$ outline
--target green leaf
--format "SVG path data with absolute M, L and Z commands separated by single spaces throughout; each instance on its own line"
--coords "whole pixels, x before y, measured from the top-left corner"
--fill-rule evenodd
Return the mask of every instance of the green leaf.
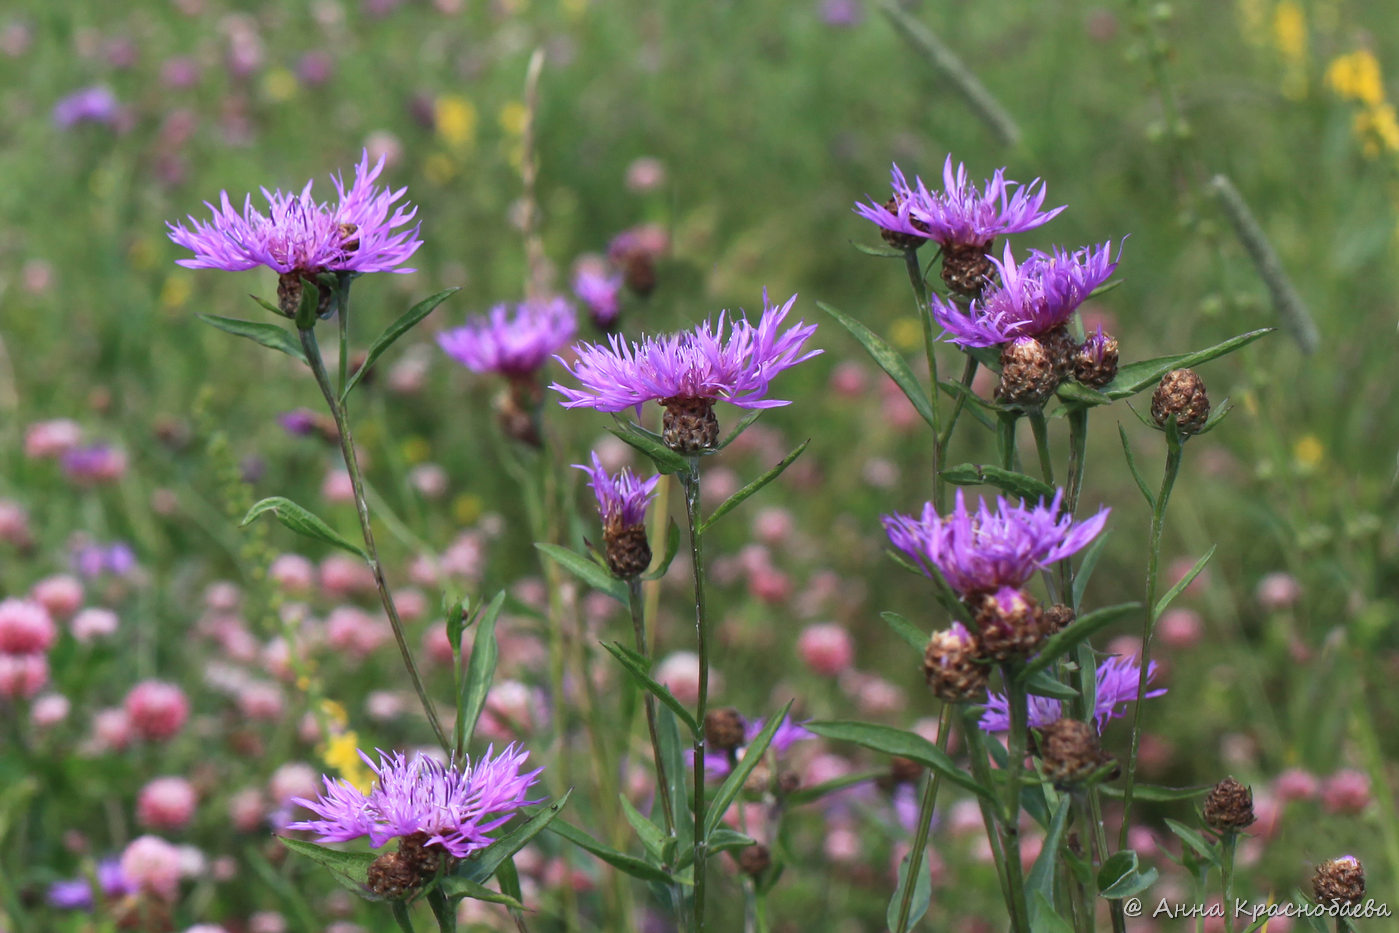
M 682 851 L 693 848 L 693 821 L 690 817 L 686 784 L 686 761 L 677 719 L 669 706 L 657 710 L 657 727 L 661 758 L 664 763 L 672 808 L 672 822 L 676 829 L 675 845 Z M 669 854 L 661 861 L 670 862 L 674 854 Z
M 1053 909 L 1055 869 L 1059 861 L 1060 850 L 1072 800 L 1068 794 L 1061 795 L 1042 845 L 1041 850 L 1026 880 L 1027 892 L 1033 901 L 1035 893 L 1043 898 L 1049 908 Z M 1032 923 L 1032 929 L 1039 929 L 1039 925 Z
M 660 883 L 666 885 L 676 884 L 676 880 L 668 873 L 638 858 L 617 851 L 602 844 L 585 832 L 563 820 L 558 820 L 549 826 L 550 831 L 625 873 L 644 881 Z
M 900 614 L 890 611 L 881 612 L 881 618 L 911 647 L 921 655 L 926 649 L 930 636 Z
M 993 486 L 1032 504 L 1042 500 L 1047 503 L 1054 498 L 1056 491 L 1052 486 L 1034 477 L 992 466 L 982 466 L 969 463 L 963 463 L 941 471 L 942 478 L 955 485 L 964 486 L 985 484 Z
M 225 332 L 252 340 L 266 347 L 280 351 L 308 365 L 308 360 L 298 338 L 285 328 L 280 325 L 252 322 L 206 314 L 197 314 L 198 317 L 207 323 Z
M 1220 865 L 1220 855 L 1217 847 L 1209 842 L 1198 832 L 1192 828 L 1168 817 L 1165 822 L 1173 833 L 1201 857 L 1212 865 L 1216 866 Z M 1134 799 L 1138 798 L 1134 788 Z
M 288 318 L 278 306 L 256 295 L 249 294 L 250 299 L 251 297 L 258 305 L 280 318 Z
M 817 302 L 817 306 L 835 319 L 859 341 L 873 359 L 903 392 L 915 409 L 930 427 L 936 427 L 936 418 L 929 399 L 920 386 L 916 377 L 904 359 L 884 340 L 855 319 L 822 302 Z
M 1125 603 L 1097 610 L 1079 617 L 1065 628 L 1046 640 L 1039 653 L 1026 664 L 1019 675 L 1020 682 L 1024 683 L 1035 673 L 1046 669 L 1075 646 L 1100 630 L 1140 608 L 1141 603 Z
M 1075 610 L 1081 605 L 1083 596 L 1089 579 L 1098 562 L 1111 534 L 1111 530 L 1105 530 L 1097 537 L 1089 547 L 1085 549 L 1079 566 L 1074 576 L 1072 591 L 1072 606 Z
M 503 589 L 490 603 L 476 627 L 468 667 L 457 698 L 458 734 L 460 738 L 457 749 L 459 757 L 471 742 L 493 680 L 498 659 L 498 647 L 494 629 L 506 595 Z
M 499 904 L 516 909 L 523 909 L 524 905 L 514 897 L 493 891 L 481 884 L 458 877 L 449 877 L 442 880 L 442 887 L 447 896 L 453 900 L 470 899 Z
M 727 499 L 706 519 L 701 522 L 697 532 L 701 534 L 718 520 L 780 475 L 809 445 L 811 439 L 807 439 L 790 452 L 777 465 L 746 485 Z
M 472 855 L 460 864 L 454 876 L 481 883 L 490 879 L 501 866 L 555 820 L 562 811 L 572 792 L 571 788 L 555 801 L 534 811 L 527 820 L 505 836 L 498 839 L 489 846 Z
M 333 878 L 344 887 L 361 895 L 369 894 L 366 888 L 368 867 L 380 856 L 374 852 L 347 852 L 329 848 L 311 842 L 283 837 L 278 837 L 284 846 L 294 852 L 312 860 L 329 870 Z
M 1098 873 L 1099 895 L 1107 899 L 1120 899 L 1139 893 L 1155 882 L 1159 873 L 1153 866 L 1144 870 L 1140 868 L 1137 853 L 1129 849 L 1114 852 L 1103 864 Z
M 1227 354 L 1273 332 L 1276 328 L 1264 328 L 1242 334 L 1203 350 L 1141 361 L 1120 367 L 1114 380 L 1102 392 L 1112 399 L 1126 398 L 1156 384 L 1166 373 L 1176 369 L 1193 367 Z
M 724 827 L 719 827 L 710 834 L 706 847 L 711 855 L 722 851 L 747 848 L 758 843 L 755 839 L 743 833 Z
M 648 853 L 658 862 L 662 861 L 665 845 L 669 838 L 662 828 L 637 810 L 624 793 L 618 795 L 624 815 L 633 828 Z
M 1074 405 L 1089 407 L 1109 404 L 1114 400 L 1101 392 L 1073 381 L 1063 381 L 1056 390 L 1056 394 L 1059 399 L 1068 405 Z
M 884 248 L 868 246 L 854 241 L 849 241 L 856 250 L 864 254 L 880 258 L 894 258 L 903 259 L 905 254 L 902 250 L 896 250 L 888 248 Z
M 269 510 L 286 527 L 301 535 L 330 544 L 357 555 L 368 562 L 368 556 L 363 549 L 342 537 L 317 516 L 298 504 L 284 497 L 277 496 L 263 499 L 251 507 L 240 524 L 246 526 Z
M 658 580 L 665 576 L 679 550 L 680 542 L 680 531 L 678 526 L 672 518 L 669 522 L 666 547 L 661 561 L 651 570 L 642 575 L 642 580 Z
M 1057 912 L 1045 893 L 1037 890 L 1029 901 L 1029 919 L 1031 933 L 1074 933 L 1074 928 L 1070 922 Z
M 459 599 L 447 604 L 444 609 L 445 622 L 448 639 L 454 654 L 459 657 L 462 635 L 467 625 L 468 601 Z
M 1079 695 L 1077 690 L 1059 681 L 1047 670 L 1041 670 L 1026 679 L 1024 685 L 1028 693 L 1039 696 L 1062 700 L 1072 700 L 1077 699 Z
M 603 566 L 564 547 L 548 543 L 536 542 L 535 548 L 590 586 L 610 596 L 625 605 L 628 601 L 629 595 L 627 584 L 614 576 Z
M 1177 596 L 1187 588 L 1204 569 L 1217 547 L 1216 545 L 1210 548 L 1174 586 L 1156 602 L 1153 612 L 1153 619 L 1159 618 L 1163 612 Z
M 1130 443 L 1123 427 L 1119 422 L 1118 426 L 1121 443 L 1129 470 L 1137 486 L 1144 497 L 1149 507 L 1155 509 L 1155 495 L 1143 478 L 1137 467 Z M 1135 409 L 1131 409 L 1135 415 Z
M 1184 787 L 1170 787 L 1166 786 L 1138 784 L 1134 787 L 1133 796 L 1134 801 L 1168 802 L 1195 798 L 1203 796 L 1211 790 L 1213 785 L 1207 785 Z M 1104 786 L 1098 789 L 1106 796 L 1120 799 L 1125 795 L 1121 789 Z
M 619 419 L 616 424 L 607 426 L 607 430 L 651 459 L 658 472 L 665 474 L 672 474 L 689 470 L 689 462 L 687 458 L 668 447 L 648 432 L 644 432 L 637 426 Z
M 785 798 L 785 803 L 791 806 L 798 806 L 819 800 L 828 795 L 853 786 L 874 781 L 888 775 L 888 769 L 875 771 L 864 771 L 841 776 L 810 787 L 801 787 Z
M 618 661 L 637 684 L 657 698 L 677 716 L 696 738 L 700 733 L 699 724 L 693 716 L 668 688 L 649 677 L 650 663 L 634 651 L 618 642 L 603 643 L 604 648 Z
M 1234 406 L 1227 396 L 1212 410 L 1204 425 L 1192 436 L 1198 436 L 1208 433 L 1216 427 L 1234 410 Z
M 951 782 L 994 803 L 995 799 L 991 791 L 977 783 L 970 775 L 959 769 L 948 755 L 926 739 L 915 733 L 881 725 L 850 721 L 818 721 L 805 723 L 805 728 L 812 732 L 833 740 L 848 741 L 885 754 L 908 758 L 938 773 Z
M 931 874 L 926 857 L 920 862 L 919 874 L 913 880 L 913 892 L 905 925 L 899 926 L 899 915 L 908 882 L 911 853 L 901 859 L 898 870 L 898 881 L 886 910 L 886 924 L 891 933 L 903 933 L 914 928 L 927 911 L 931 900 Z
M 719 825 L 727 809 L 743 788 L 749 776 L 761 761 L 778 729 L 786 718 L 794 701 L 789 700 L 778 715 L 768 717 L 763 728 L 745 748 L 741 757 L 710 800 L 707 808 L 704 830 L 706 842 Z
M 745 431 L 763 415 L 766 409 L 754 409 L 743 416 L 734 428 L 732 432 L 717 445 L 715 450 L 722 450 L 732 443 Z
M 959 397 L 970 403 L 970 407 L 965 409 L 984 427 L 990 430 L 995 430 L 992 414 L 998 411 L 998 407 L 980 398 L 973 390 L 959 382 L 944 380 L 939 383 L 940 388 L 947 394 L 955 399 Z
M 339 400 L 343 403 L 351 391 L 368 372 L 381 355 L 391 347 L 393 343 L 429 315 L 438 305 L 459 288 L 453 287 L 437 293 L 416 304 L 391 324 L 375 340 L 368 350 L 364 363 L 349 377 Z

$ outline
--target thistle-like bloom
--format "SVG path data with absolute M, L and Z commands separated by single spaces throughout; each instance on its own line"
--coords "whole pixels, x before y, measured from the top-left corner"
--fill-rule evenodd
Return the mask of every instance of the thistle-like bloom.
M 1131 657 L 1115 656 L 1104 660 L 1097 668 L 1094 712 L 1093 716 L 1097 730 L 1101 732 L 1108 721 L 1125 715 L 1125 705 L 1137 698 L 1140 674 L 1140 663 Z M 1062 701 L 1030 694 L 1028 698 L 1028 723 L 1031 728 L 1041 728 L 1066 715 Z M 1009 731 L 1010 725 L 1008 702 L 1005 695 L 993 693 L 988 695 L 986 708 L 979 722 L 980 729 L 989 733 Z M 1151 683 L 1156 676 L 1157 664 L 1151 661 L 1147 674 L 1147 682 Z M 1144 693 L 1143 698 L 1154 698 L 1167 692 L 1164 687 Z
M 339 198 L 335 204 L 317 202 L 312 195 L 312 180 L 297 194 L 261 189 L 268 206 L 265 214 L 253 207 L 251 195 L 246 195 L 241 212 L 233 206 L 226 191 L 221 193 L 218 207 L 205 201 L 213 216 L 208 224 L 189 216 L 190 229 L 183 224 L 167 224 L 170 240 L 194 252 L 194 258 L 177 261 L 184 267 L 199 269 L 245 270 L 264 265 L 283 275 L 311 276 L 324 271 L 364 273 L 385 271 L 403 273 L 415 270 L 401 267 L 421 245 L 418 224 L 409 225 L 417 211 L 406 202 L 396 205 L 407 189 L 380 189 L 374 184 L 384 168 L 384 156 L 371 168 L 367 149 L 355 169 L 354 183 L 347 191 L 340 175 L 331 176 Z
M 962 347 L 988 347 L 1002 344 L 1023 336 L 1038 337 L 1064 325 L 1087 297 L 1113 273 L 1118 263 L 1110 257 L 1110 241 L 1095 247 L 1086 247 L 1071 253 L 1058 248 L 1051 254 L 1033 250 L 1025 262 L 1017 265 L 1008 244 L 1001 260 L 991 259 L 998 273 L 998 283 L 972 302 L 968 313 L 936 295 L 930 300 L 933 318 L 946 332 L 948 339 Z
M 819 349 L 801 353 L 804 344 L 817 327 L 800 322 L 783 332 L 779 329 L 796 299 L 795 295 L 778 309 L 770 304 L 764 294 L 764 311 L 756 328 L 745 318 L 735 318 L 723 311 L 715 327 L 706 322 L 691 331 L 660 337 L 644 337 L 638 343 L 613 335 L 607 344 L 576 344 L 577 361 L 572 365 L 560 360 L 583 387 L 575 389 L 555 383 L 549 387 L 563 395 L 565 408 L 590 407 L 609 413 L 635 408 L 639 415 L 641 404 L 651 400 L 683 399 L 722 400 L 749 410 L 783 406 L 790 402 L 766 397 L 771 379 L 780 372 L 823 352 Z
M 927 575 L 934 566 L 961 597 L 993 592 L 1003 587 L 1018 588 L 1025 584 L 1035 572 L 1082 549 L 1103 529 L 1109 510 L 1105 508 L 1081 523 L 1059 513 L 1063 493 L 1060 489 L 1050 503 L 1012 505 L 1004 497 L 997 497 L 997 510 L 992 514 L 983 498 L 975 515 L 968 512 L 962 492 L 957 490 L 954 512 L 947 516 L 938 516 L 931 503 L 926 503 L 920 518 L 898 514 L 884 516 L 883 523 L 891 542 L 923 568 Z
M 641 482 L 629 467 L 625 467 L 615 476 L 608 473 L 603 467 L 597 455 L 595 451 L 591 454 L 592 466 L 574 464 L 575 468 L 582 470 L 589 476 L 589 486 L 594 490 L 599 514 L 605 529 L 618 531 L 644 523 L 646 509 L 655 496 L 659 475 Z
M 543 366 L 551 356 L 573 338 L 576 331 L 576 313 L 566 300 L 557 297 L 543 302 L 525 302 L 516 306 L 512 312 L 503 304 L 495 306 L 488 314 L 470 318 L 464 326 L 439 334 L 438 343 L 447 354 L 476 373 L 498 373 L 513 379 L 529 377 Z
M 595 262 L 577 267 L 573 281 L 573 293 L 583 302 L 594 322 L 603 330 L 610 330 L 615 322 L 620 310 L 620 294 L 623 283 L 623 274 L 609 274 L 605 268 Z
M 120 120 L 123 112 L 120 103 L 111 89 L 105 86 L 98 85 L 82 89 L 65 96 L 55 104 L 52 113 L 53 122 L 61 128 L 68 129 L 85 122 L 97 123 L 115 126 Z
M 1046 192 L 1037 179 L 1026 186 L 1004 179 L 1005 168 L 996 171 L 980 190 L 969 183 L 965 166 L 959 163 L 954 173 L 950 153 L 944 164 L 942 191 L 930 191 L 918 177 L 911 186 L 897 164 L 892 167 L 893 203 L 857 204 L 855 212 L 891 233 L 937 241 L 945 250 L 961 247 L 985 248 L 998 236 L 1022 232 L 1041 226 L 1064 210 L 1063 206 L 1041 211 Z
M 779 756 L 784 754 L 795 742 L 816 738 L 816 736 L 800 724 L 792 721 L 790 717 L 785 717 L 778 727 L 768 747 L 769 751 Z M 705 755 L 705 769 L 708 777 L 717 778 L 725 776 L 731 772 L 733 766 L 728 752 L 708 751 Z M 744 743 L 733 751 L 734 760 L 742 759 L 747 747 L 761 732 L 767 723 L 765 719 L 747 721 L 744 730 Z M 693 751 L 687 754 L 688 760 L 693 761 Z
M 367 835 L 376 849 L 394 838 L 425 834 L 424 846 L 438 846 L 454 857 L 463 858 L 493 842 L 487 834 L 510 820 L 521 806 L 535 802 L 525 798 L 541 769 L 519 773 L 529 753 L 510 745 L 493 759 L 491 748 L 473 765 L 469 762 L 462 768 L 440 763 L 419 753 L 409 760 L 402 754 L 379 752 L 380 760 L 377 765 L 361 752 L 361 757 L 376 775 L 375 787 L 366 795 L 342 779 L 324 778 L 325 793 L 316 800 L 297 798 L 292 800 L 322 818 L 291 823 L 287 828 L 317 833 L 319 842 L 341 842 Z

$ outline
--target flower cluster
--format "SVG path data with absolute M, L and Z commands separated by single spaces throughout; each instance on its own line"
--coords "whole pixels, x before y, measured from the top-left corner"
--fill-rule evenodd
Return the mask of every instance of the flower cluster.
M 376 777 L 375 787 L 366 795 L 344 780 L 324 777 L 325 793 L 315 800 L 296 798 L 293 802 L 307 808 L 321 818 L 290 823 L 289 829 L 316 832 L 320 842 L 341 842 L 365 836 L 376 849 L 394 838 L 426 834 L 424 845 L 439 847 L 459 859 L 490 844 L 489 832 L 509 821 L 521 806 L 534 802 L 525 797 L 541 770 L 519 773 L 529 753 L 511 745 L 493 759 L 491 749 L 473 765 L 468 762 L 463 768 L 442 764 L 420 753 L 408 760 L 402 753 L 380 753 L 378 765 L 360 753 Z
M 355 169 L 355 180 L 348 190 L 339 174 L 332 178 L 339 200 L 333 204 L 318 202 L 312 195 L 313 182 L 309 180 L 299 194 L 261 189 L 267 204 L 266 214 L 253 207 L 251 195 L 246 195 L 240 212 L 224 191 L 217 206 L 205 202 L 213 217 L 208 223 L 188 217 L 190 225 L 167 223 L 169 239 L 193 252 L 195 257 L 178 261 L 187 268 L 238 271 L 265 266 L 283 275 L 295 273 L 304 277 L 327 271 L 361 273 L 414 271 L 402 266 L 421 245 L 418 223 L 408 227 L 417 209 L 398 202 L 407 189 L 378 188 L 375 183 L 384 168 L 384 156 L 371 168 L 367 149 Z

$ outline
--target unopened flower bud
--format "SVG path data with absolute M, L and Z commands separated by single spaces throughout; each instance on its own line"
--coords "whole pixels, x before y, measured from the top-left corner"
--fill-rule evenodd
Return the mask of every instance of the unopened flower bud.
M 1060 381 L 1068 378 L 1074 373 L 1076 356 L 1080 346 L 1069 333 L 1066 326 L 1061 325 L 1041 334 L 1037 338 L 1047 351 L 1053 363 L 1055 372 Z
M 880 228 L 880 235 L 884 242 L 895 249 L 904 250 L 916 250 L 926 242 L 929 238 L 886 228 Z M 885 204 L 885 209 L 891 214 L 898 215 L 899 205 L 896 198 L 891 197 Z M 916 227 L 921 227 L 921 222 L 910 217 L 910 224 Z
M 1015 407 L 1032 408 L 1040 406 L 1053 393 L 1059 382 L 1059 376 L 1052 356 L 1045 346 L 1033 337 L 1020 337 L 1002 347 L 1000 363 L 1002 367 L 1000 382 L 995 390 L 995 399 L 1002 404 Z
M 780 797 L 788 796 L 795 792 L 800 788 L 802 783 L 800 775 L 793 771 L 789 770 L 780 771 L 777 778 L 777 792 Z
M 1188 369 L 1179 369 L 1167 373 L 1161 380 L 1152 398 L 1151 409 L 1152 418 L 1157 425 L 1164 428 L 1170 415 L 1175 415 L 1178 428 L 1182 435 L 1198 433 L 1204 425 L 1210 413 L 1210 405 L 1204 383 L 1196 373 Z
M 738 859 L 739 868 L 742 873 L 751 877 L 755 877 L 763 873 L 771 865 L 771 852 L 767 846 L 760 843 L 744 848 L 740 853 Z
M 705 742 L 708 747 L 715 750 L 727 752 L 742 746 L 745 741 L 745 721 L 737 709 L 731 707 L 707 710 L 704 721 Z
M 1045 773 L 1056 786 L 1065 787 L 1080 783 L 1100 769 L 1107 761 L 1100 747 L 1097 732 L 1091 724 L 1076 719 L 1060 718 L 1041 729 L 1039 748 Z
M 924 670 L 927 681 L 935 696 L 947 702 L 959 702 L 984 696 L 990 673 L 989 666 L 979 661 L 984 657 L 979 638 L 959 623 L 954 623 L 951 629 L 934 633 L 925 650 Z
M 1055 634 L 1061 631 L 1073 622 L 1076 617 L 1074 610 L 1065 604 L 1054 604 L 1043 611 L 1043 624 L 1046 636 Z
M 1205 799 L 1203 817 L 1207 826 L 1220 832 L 1241 830 L 1255 822 L 1252 791 L 1232 777 L 1226 777 L 1211 790 Z
M 989 256 L 993 242 L 988 240 L 985 244 L 950 243 L 943 250 L 941 277 L 949 289 L 967 298 L 975 298 L 980 296 L 989 274 L 995 270 Z
M 1365 894 L 1365 878 L 1362 864 L 1353 856 L 1348 855 L 1322 863 L 1317 866 L 1313 879 L 1313 892 L 1316 900 L 1321 904 L 1327 906 L 1337 903 L 1355 905 L 1362 901 Z
M 719 438 L 719 423 L 713 411 L 714 399 L 699 397 L 670 397 L 659 401 L 664 408 L 662 437 L 667 446 L 680 453 L 691 454 L 712 449 L 717 445 Z
M 653 557 L 644 524 L 636 524 L 614 530 L 610 528 L 604 529 L 604 555 L 609 568 L 614 575 L 623 579 L 630 579 L 644 572 L 649 566 Z
M 1040 606 L 1032 597 L 1013 587 L 1003 587 L 995 593 L 982 595 L 976 606 L 976 620 L 983 648 L 987 656 L 996 661 L 1003 661 L 1027 656 L 1040 646 L 1047 634 Z
M 367 869 L 367 886 L 371 892 L 385 899 L 396 900 L 406 897 L 433 879 L 444 868 L 449 868 L 457 861 L 443 847 L 425 845 L 429 835 L 423 832 L 417 832 L 400 838 L 398 850 L 380 855 Z
M 1073 376 L 1080 383 L 1090 388 L 1099 389 L 1112 382 L 1117 373 L 1119 357 L 1119 347 L 1117 338 L 1104 334 L 1100 327 L 1096 334 L 1090 335 L 1082 345 L 1078 347 L 1073 359 Z

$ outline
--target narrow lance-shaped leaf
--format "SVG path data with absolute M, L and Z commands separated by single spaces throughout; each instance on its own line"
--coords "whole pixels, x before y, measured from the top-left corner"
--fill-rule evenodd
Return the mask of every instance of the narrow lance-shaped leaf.
M 809 438 L 794 449 L 775 466 L 736 492 L 726 500 L 706 519 L 701 522 L 698 531 L 702 533 L 722 517 L 780 475 L 810 444 Z
M 955 485 L 965 486 L 986 484 L 990 485 L 1030 503 L 1052 500 L 1056 491 L 1053 487 L 1039 479 L 1020 473 L 992 466 L 986 466 L 964 463 L 946 469 L 941 472 L 943 479 Z
M 368 557 L 363 549 L 340 536 L 315 514 L 287 498 L 278 496 L 263 499 L 251 507 L 240 524 L 246 526 L 263 514 L 270 511 L 286 527 L 301 535 L 327 543 L 357 555 L 367 561 Z
M 614 576 L 603 566 L 564 547 L 548 543 L 537 542 L 535 546 L 538 550 L 592 587 L 625 604 L 629 598 L 626 584 Z
M 745 748 L 742 756 L 711 799 L 705 822 L 706 839 L 718 826 L 729 806 L 741 791 L 748 777 L 761 761 L 778 729 L 786 718 L 794 701 L 789 700 L 778 715 L 769 717 L 761 731 Z
M 459 289 L 452 287 L 432 295 L 415 305 L 397 319 L 377 337 L 369 349 L 364 362 L 349 378 L 340 397 L 342 403 L 353 389 L 368 372 L 381 355 L 391 347 L 394 342 L 410 330 L 427 316 L 444 300 Z
M 618 794 L 619 802 L 627 820 L 636 832 L 638 837 L 652 858 L 658 862 L 662 861 L 665 845 L 668 837 L 662 828 L 638 811 L 625 794 Z
M 549 826 L 550 831 L 625 873 L 644 881 L 656 882 L 667 885 L 673 884 L 675 880 L 670 874 L 636 857 L 619 852 L 604 845 L 582 830 L 560 819 Z
M 953 783 L 994 803 L 994 793 L 978 784 L 969 774 L 959 769 L 946 753 L 918 734 L 883 725 L 848 721 L 816 721 L 803 724 L 807 730 L 830 739 L 851 742 L 888 755 L 908 758 L 931 769 Z
M 642 580 L 658 580 L 665 576 L 679 550 L 680 540 L 680 532 L 677 524 L 672 519 L 669 523 L 665 550 L 659 563 L 652 569 L 642 575 Z
M 1089 580 L 1102 554 L 1111 535 L 1111 531 L 1103 531 L 1084 551 L 1078 568 L 1074 576 L 1072 591 L 1072 608 L 1076 611 L 1080 605 Z
M 636 652 L 617 642 L 603 643 L 603 647 L 621 664 L 630 677 L 674 712 L 690 731 L 692 735 L 698 736 L 700 730 L 699 725 L 694 717 L 668 688 L 653 679 L 649 675 L 649 663 Z
M 931 901 L 931 872 L 926 859 L 921 861 L 918 876 L 912 879 L 913 890 L 908 913 L 904 924 L 899 924 L 899 916 L 907 887 L 910 882 L 908 875 L 910 864 L 910 855 L 906 854 L 899 863 L 897 884 L 886 910 L 886 924 L 891 933 L 903 933 L 914 928 L 926 913 Z
M 266 347 L 277 350 L 309 365 L 306 355 L 297 338 L 287 329 L 279 325 L 246 321 L 207 314 L 197 314 L 200 319 L 225 332 L 252 340 Z
M 1104 388 L 1103 393 L 1114 399 L 1126 398 L 1156 384 L 1162 376 L 1171 370 L 1196 366 L 1229 353 L 1273 332 L 1276 328 L 1264 328 L 1242 334 L 1205 349 L 1189 353 L 1160 357 L 1128 364 L 1120 367 L 1114 381 Z
M 1171 589 L 1158 600 L 1153 610 L 1153 618 L 1159 618 L 1172 601 L 1192 583 L 1204 569 L 1217 548 L 1217 545 L 1211 547 Z
M 286 848 L 315 862 L 329 870 L 333 878 L 343 886 L 363 896 L 368 894 L 366 889 L 368 868 L 379 856 L 373 852 L 347 852 L 329 848 L 307 841 L 282 837 L 277 837 Z
M 903 392 L 915 409 L 930 427 L 934 427 L 936 421 L 929 399 L 919 384 L 912 370 L 900 355 L 884 340 L 855 319 L 824 303 L 818 301 L 817 306 L 834 318 L 858 340 L 873 359 Z
M 494 891 L 481 884 L 463 878 L 449 877 L 442 880 L 442 888 L 451 900 L 471 899 L 500 904 L 516 909 L 523 909 L 524 905 L 514 897 Z
M 689 461 L 683 456 L 631 423 L 619 420 L 616 424 L 607 426 L 607 430 L 651 459 L 658 472 L 665 474 L 677 473 L 689 470 Z
M 881 617 L 908 645 L 921 654 L 926 648 L 930 636 L 901 615 L 890 611 L 881 612 Z
M 1104 862 L 1098 873 L 1099 895 L 1107 899 L 1120 899 L 1139 893 L 1154 883 L 1159 873 L 1153 866 L 1143 871 L 1140 867 L 1137 853 L 1129 848 L 1115 853 Z
M 1093 611 L 1079 617 L 1064 629 L 1047 639 L 1036 656 L 1023 667 L 1018 677 L 1022 684 L 1035 674 L 1048 668 L 1056 660 L 1096 632 L 1141 608 L 1141 603 L 1126 603 Z
M 1120 438 L 1127 464 L 1130 472 L 1139 490 L 1142 494 L 1150 508 L 1155 509 L 1155 495 L 1143 478 L 1137 467 L 1132 449 L 1124 428 L 1118 424 Z
M 722 450 L 731 444 L 765 413 L 765 409 L 755 409 L 745 414 L 735 426 L 731 433 L 717 445 L 716 450 Z
M 1042 845 L 1041 850 L 1026 880 L 1027 894 L 1032 900 L 1037 892 L 1047 901 L 1050 908 L 1054 908 L 1054 883 L 1055 869 L 1060 859 L 1060 849 L 1072 801 L 1068 794 L 1061 795 Z M 1039 929 L 1036 925 L 1032 923 L 1032 929 Z
M 507 834 L 461 863 L 456 872 L 456 876 L 480 883 L 487 881 L 496 873 L 497 869 L 547 827 L 562 811 L 572 792 L 571 788 L 553 802 L 533 812 L 526 821 Z
M 477 625 L 467 670 L 457 697 L 457 755 L 459 761 L 470 743 L 494 678 L 498 657 L 498 646 L 495 636 L 495 627 L 505 596 L 502 589 L 487 607 Z

